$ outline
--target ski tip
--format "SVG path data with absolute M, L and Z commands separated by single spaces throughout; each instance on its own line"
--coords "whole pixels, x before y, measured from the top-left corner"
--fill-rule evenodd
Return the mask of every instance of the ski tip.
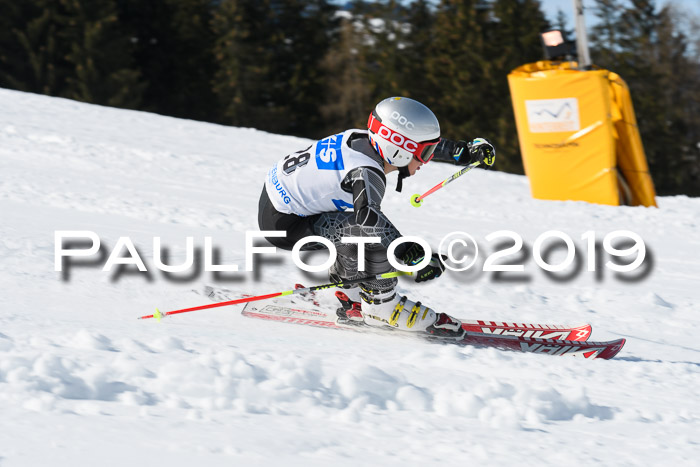
M 615 341 L 610 342 L 610 344 L 608 348 L 597 357 L 608 360 L 606 359 L 611 359 L 617 355 L 626 343 L 626 339 L 622 338 Z
M 622 338 L 621 340 L 620 338 L 618 352 L 622 349 L 626 342 L 626 339 Z

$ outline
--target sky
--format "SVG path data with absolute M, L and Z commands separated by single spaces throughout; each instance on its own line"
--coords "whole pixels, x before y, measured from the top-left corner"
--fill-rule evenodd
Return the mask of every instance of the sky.
M 572 30 L 574 29 L 573 13 L 574 7 L 573 8 L 574 0 L 541 0 L 543 10 L 550 21 L 554 22 L 556 18 L 558 10 L 562 10 L 566 14 L 569 19 L 568 24 L 568 28 Z M 674 3 L 682 9 L 700 17 L 700 0 L 662 0 L 657 2 L 659 8 L 668 3 Z M 584 10 L 586 10 L 586 25 L 588 26 L 594 23 L 596 19 L 593 9 L 595 2 L 592 0 L 583 0 Z

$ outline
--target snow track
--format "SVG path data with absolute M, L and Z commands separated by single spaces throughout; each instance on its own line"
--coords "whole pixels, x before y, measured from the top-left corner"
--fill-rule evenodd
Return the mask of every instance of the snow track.
M 628 339 L 624 350 L 612 361 L 552 357 L 437 345 L 393 336 L 381 337 L 245 319 L 237 306 L 170 317 L 160 324 L 135 319 L 155 309 L 168 310 L 209 303 L 202 291 L 209 284 L 227 288 L 232 294 L 273 292 L 292 288 L 295 283 L 324 283 L 323 275 L 302 274 L 284 252 L 258 266 L 259 273 L 228 273 L 219 278 L 199 270 L 180 281 L 153 268 L 152 237 L 160 236 L 173 264 L 185 260 L 185 236 L 193 236 L 198 247 L 208 235 L 221 252 L 220 263 L 244 265 L 244 231 L 257 229 L 257 201 L 266 171 L 281 156 L 305 147 L 306 140 L 85 104 L 0 89 L 0 465 L 194 465 L 428 465 L 500 465 L 511 462 L 534 466 L 575 462 L 587 465 L 696 465 L 700 430 L 700 313 L 700 200 L 681 197 L 659 198 L 659 209 L 596 206 L 584 203 L 533 201 L 525 177 L 476 170 L 430 197 L 419 210 L 408 204 L 410 195 L 431 186 L 456 171 L 452 166 L 431 163 L 406 182 L 402 195 L 389 190 L 383 208 L 405 235 L 419 235 L 435 246 L 447 232 L 460 230 L 472 233 L 486 253 L 493 248 L 483 237 L 503 228 L 519 233 L 529 247 L 544 230 L 564 230 L 582 247 L 581 234 L 592 229 L 601 236 L 613 230 L 630 230 L 642 236 L 650 252 L 651 270 L 642 280 L 625 281 L 606 269 L 599 278 L 583 269 L 566 281 L 554 281 L 537 269 L 531 257 L 510 257 L 525 264 L 525 273 L 499 282 L 490 272 L 449 273 L 438 281 L 418 287 L 403 279 L 399 285 L 413 298 L 462 318 L 528 322 L 591 322 L 594 340 Z M 133 239 L 151 272 L 102 273 L 102 262 L 72 267 L 66 276 L 54 271 L 54 230 L 92 230 L 99 235 L 108 252 L 122 235 Z M 332 304 L 331 292 L 320 298 Z

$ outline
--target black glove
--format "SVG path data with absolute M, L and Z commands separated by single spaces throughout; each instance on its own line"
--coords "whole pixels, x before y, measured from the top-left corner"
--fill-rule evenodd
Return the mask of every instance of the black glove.
M 478 161 L 490 167 L 494 164 L 496 155 L 495 149 L 491 142 L 485 138 L 475 138 L 469 145 L 469 152 L 472 163 Z
M 460 140 L 456 142 L 455 141 L 454 146 L 450 152 L 455 162 L 459 162 L 466 150 L 466 154 L 470 153 L 469 152 L 469 143 L 462 140 Z
M 462 162 L 466 164 L 477 162 L 477 161 L 491 167 L 495 161 L 496 152 L 494 147 L 488 139 L 484 138 L 475 138 L 472 142 L 468 143 L 462 140 L 456 141 L 451 141 L 443 139 L 436 150 L 436 153 L 440 153 L 451 156 L 456 163 Z
M 421 245 L 415 242 L 405 242 L 400 245 L 397 249 L 397 258 L 407 265 L 412 266 L 417 264 L 421 262 L 425 255 L 425 251 Z M 403 251 L 398 249 L 403 248 Z
M 438 278 L 444 272 L 445 267 L 440 259 L 440 255 L 438 253 L 434 253 L 428 265 L 416 273 L 415 278 L 415 282 L 422 282 Z
M 436 160 L 446 161 L 451 158 L 455 163 L 459 163 L 461 159 L 464 163 L 469 157 L 469 143 L 463 140 L 455 141 L 444 138 L 442 138 L 438 144 L 434 152 L 434 156 Z
M 437 278 L 441 275 L 445 268 L 443 264 L 440 260 L 440 256 L 436 253 L 434 253 L 428 265 L 417 272 L 415 276 L 415 282 L 422 282 Z M 426 252 L 420 244 L 411 242 L 402 245 L 409 245 L 400 258 L 406 265 L 415 265 L 423 261 Z

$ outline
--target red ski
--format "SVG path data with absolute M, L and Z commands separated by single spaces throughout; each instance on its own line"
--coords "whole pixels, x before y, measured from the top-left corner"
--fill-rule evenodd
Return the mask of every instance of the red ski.
M 625 343 L 624 339 L 606 342 L 586 342 L 591 330 L 590 325 L 569 326 L 495 322 L 487 321 L 465 321 L 463 327 L 467 334 L 460 340 L 426 338 L 444 343 L 463 345 L 473 345 L 483 347 L 492 347 L 506 350 L 554 355 L 567 355 L 608 359 L 614 357 Z M 339 329 L 348 329 L 363 332 L 401 332 L 386 328 L 380 328 L 363 325 L 341 325 L 337 323 L 335 315 L 321 309 L 316 310 L 270 304 L 264 305 L 250 302 L 241 313 L 247 317 L 320 327 Z M 416 334 L 406 332 L 401 335 L 414 336 Z M 544 338 L 551 336 L 555 338 Z
M 463 320 L 462 328 L 471 333 L 477 333 L 481 334 L 530 338 L 551 339 L 566 340 L 584 342 L 588 340 L 592 330 L 590 324 L 572 325 L 558 325 L 515 323 L 474 320 Z
M 578 356 L 586 358 L 593 358 L 610 359 L 619 353 L 625 343 L 625 338 L 612 341 L 596 342 L 586 342 L 567 340 L 534 338 L 483 334 L 467 332 L 464 338 L 455 343 L 465 345 L 472 345 L 484 347 L 494 347 L 499 349 L 552 355 L 559 356 L 563 355 Z

